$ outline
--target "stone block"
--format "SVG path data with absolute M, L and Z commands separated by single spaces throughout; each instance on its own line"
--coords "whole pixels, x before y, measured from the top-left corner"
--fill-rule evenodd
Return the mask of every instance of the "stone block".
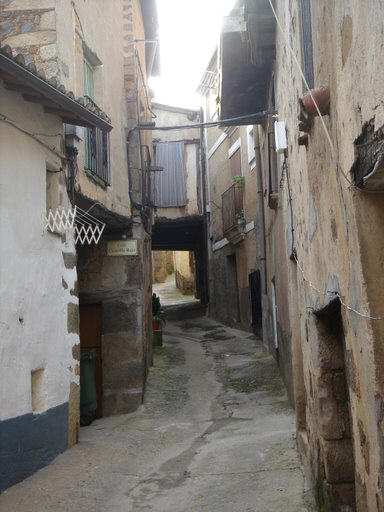
M 42 60 L 49 60 L 53 59 L 57 57 L 57 45 L 55 44 L 49 44 L 51 45 L 44 46 L 40 48 L 40 56 Z
M 117 393 L 106 393 L 103 389 L 102 406 L 103 416 L 110 416 L 116 414 L 117 414 Z
M 142 404 L 143 400 L 143 392 L 140 388 L 136 390 L 120 392 L 104 393 L 103 398 L 103 416 L 109 416 L 119 414 L 124 414 L 128 413 L 133 412 Z
M 57 61 L 53 60 L 44 63 L 43 68 L 44 71 L 47 79 L 54 78 L 52 77 L 57 77 L 59 73 L 59 69 Z
M 5 38 L 11 34 L 15 29 L 15 24 L 12 22 L 10 21 L 0 22 L 0 32 L 2 36 L 2 38 Z
M 40 22 L 40 29 L 43 30 L 55 30 L 56 26 L 56 19 L 55 12 L 56 11 L 52 10 L 41 15 Z
M 78 384 L 74 382 L 71 382 L 70 387 L 69 399 L 68 408 L 68 446 L 69 448 L 78 442 L 78 438 L 80 425 L 80 388 Z
M 124 299 L 103 302 L 103 333 L 130 332 L 134 335 L 137 331 L 137 325 L 138 321 L 137 316 L 137 306 L 135 302 L 135 297 L 131 297 Z
M 21 25 L 20 30 L 21 33 L 26 33 L 31 31 L 34 26 L 34 24 L 32 20 L 29 20 L 27 21 Z
M 358 422 L 359 438 L 361 451 L 364 461 L 365 465 L 365 469 L 368 475 L 369 475 L 370 471 L 370 443 L 365 433 L 364 426 L 361 420 L 359 418 Z
M 324 509 L 333 512 L 353 512 L 355 509 L 355 488 L 354 483 L 346 483 L 332 484 L 324 481 L 324 494 L 328 508 Z
M 50 9 L 54 9 L 55 5 L 55 0 L 14 0 L 7 4 L 7 8 L 4 10 L 29 10 Z
M 79 308 L 78 304 L 72 303 L 68 303 L 67 306 L 67 327 L 68 333 L 72 333 L 79 334 Z
M 327 373 L 318 378 L 317 387 L 317 398 L 319 425 L 320 434 L 325 439 L 329 440 L 336 439 L 340 439 L 344 437 L 349 437 L 350 428 L 349 421 L 349 417 L 348 402 L 346 398 L 345 386 L 345 382 L 340 374 Z
M 78 342 L 77 344 L 73 345 L 72 350 L 72 356 L 74 360 L 79 361 L 80 361 L 80 345 Z
M 117 404 L 119 414 L 134 412 L 143 402 L 143 392 L 140 388 L 139 390 L 135 390 L 130 392 L 121 393 L 118 395 L 118 399 Z
M 77 261 L 77 255 L 74 253 L 62 252 L 63 260 L 64 260 L 64 264 L 67 269 L 71 269 L 75 268 Z
M 39 31 L 37 32 L 23 33 L 18 35 L 10 36 L 4 39 L 4 43 L 11 46 L 13 48 L 18 48 L 32 46 L 41 46 L 50 44 L 56 42 L 56 31 Z
M 121 333 L 117 332 L 112 334 L 104 334 L 102 338 L 102 359 L 109 365 L 113 365 L 118 364 L 122 361 L 126 361 L 138 359 L 142 358 L 142 348 L 141 343 L 138 343 L 138 338 L 129 335 L 125 332 Z
M 354 470 L 354 457 L 352 443 L 351 439 L 345 439 L 334 441 L 330 441 L 321 439 L 321 445 L 323 456 L 325 473 L 326 479 L 328 483 L 353 482 L 355 477 Z
M 144 368 L 142 360 L 126 362 L 118 365 L 108 366 L 103 360 L 103 387 L 107 390 L 116 390 L 138 388 L 142 388 L 144 385 Z

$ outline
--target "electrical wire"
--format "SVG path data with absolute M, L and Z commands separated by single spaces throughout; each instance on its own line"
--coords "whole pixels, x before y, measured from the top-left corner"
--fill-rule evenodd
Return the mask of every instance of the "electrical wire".
M 67 160 L 67 157 L 63 154 L 59 152 L 54 148 L 53 148 L 37 137 L 35 135 L 33 132 L 30 132 L 21 127 L 17 122 L 11 119 L 3 114 L 0 113 L 0 121 L 8 124 L 19 130 L 21 132 L 35 140 L 37 142 L 51 152 L 63 160 Z
M 310 278 L 308 278 L 298 258 L 296 249 L 295 248 L 295 232 L 293 210 L 291 190 L 290 184 L 289 169 L 286 159 L 284 161 L 285 173 L 287 178 L 288 198 L 290 209 L 291 222 L 292 250 L 292 255 L 302 275 L 303 281 L 307 283 L 309 287 L 315 291 L 320 295 L 327 296 L 332 296 L 337 297 L 340 302 L 340 304 L 350 311 L 363 318 L 371 320 L 384 320 L 384 316 L 371 316 L 363 313 L 357 310 L 348 304 L 344 302 L 343 298 L 339 291 L 329 290 L 323 292 L 316 286 L 315 286 Z
M 235 122 L 247 121 L 251 121 L 258 118 L 264 118 L 264 117 L 276 115 L 277 112 L 274 110 L 265 110 L 259 112 L 238 117 L 220 120 L 201 123 L 191 124 L 186 125 L 154 126 L 149 124 L 147 125 L 139 125 L 134 129 L 145 130 L 156 130 L 165 131 L 185 129 L 194 128 L 207 128 L 221 126 L 240 126 Z
M 320 109 L 313 95 L 301 66 L 293 48 L 290 43 L 288 34 L 284 30 L 273 5 L 272 0 L 268 0 L 276 22 L 285 40 L 286 45 L 294 60 L 302 79 L 314 105 L 321 122 L 325 134 L 331 150 L 331 155 L 336 174 L 340 173 L 348 183 L 350 187 L 363 193 L 376 193 L 383 194 L 384 190 L 374 190 L 364 189 L 355 185 L 349 178 L 343 169 L 338 159 L 336 150 L 332 140 L 331 136 L 323 118 L 324 117 L 321 113 Z

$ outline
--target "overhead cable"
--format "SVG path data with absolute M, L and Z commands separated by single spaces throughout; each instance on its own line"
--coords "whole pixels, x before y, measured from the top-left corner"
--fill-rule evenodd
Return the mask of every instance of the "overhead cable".
M 221 126 L 238 126 L 240 122 L 244 121 L 248 121 L 248 124 L 252 124 L 252 120 L 264 118 L 272 115 L 276 115 L 276 111 L 270 109 L 238 117 L 208 122 L 184 125 L 157 126 L 153 124 L 142 124 L 137 126 L 136 129 L 143 130 L 155 130 L 166 131 L 183 129 L 196 128 L 207 128 Z

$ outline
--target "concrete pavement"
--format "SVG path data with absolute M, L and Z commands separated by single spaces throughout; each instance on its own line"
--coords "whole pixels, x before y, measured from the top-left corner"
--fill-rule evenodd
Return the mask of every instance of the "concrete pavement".
M 224 327 L 206 318 L 167 323 L 164 347 L 155 350 L 155 361 L 148 380 L 145 405 L 134 414 L 102 419 L 81 430 L 80 443 L 57 459 L 49 466 L 0 496 L 0 510 L 10 512 L 83 512 L 91 510 L 95 512 L 299 512 L 308 511 L 306 486 L 295 445 L 294 415 L 287 402 L 283 386 L 273 359 L 267 355 L 253 335 Z

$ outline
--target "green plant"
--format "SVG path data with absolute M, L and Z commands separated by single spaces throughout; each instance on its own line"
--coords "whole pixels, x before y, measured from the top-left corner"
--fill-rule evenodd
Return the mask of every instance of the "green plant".
M 155 294 L 157 293 L 153 293 L 152 298 L 152 319 L 160 324 L 165 324 L 164 312 L 163 311 L 161 305 L 160 298 Z
M 234 183 L 239 185 L 243 185 L 245 182 L 245 177 L 241 175 L 236 175 L 232 177 Z

